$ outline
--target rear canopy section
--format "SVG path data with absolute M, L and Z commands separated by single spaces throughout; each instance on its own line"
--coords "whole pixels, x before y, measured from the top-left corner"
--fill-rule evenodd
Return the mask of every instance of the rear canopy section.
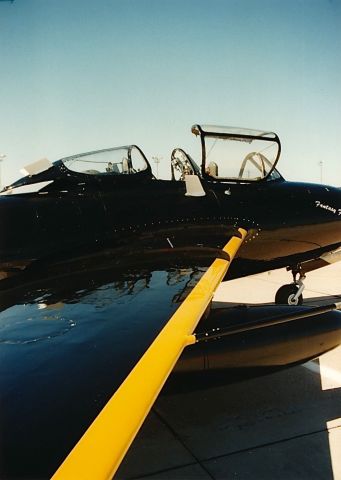
M 194 125 L 191 132 L 200 136 L 202 147 L 202 175 L 208 179 L 219 181 L 252 182 L 280 178 L 280 174 L 275 169 L 277 163 L 280 155 L 281 148 L 279 138 L 275 133 L 263 131 L 233 127 L 229 127 L 208 125 Z

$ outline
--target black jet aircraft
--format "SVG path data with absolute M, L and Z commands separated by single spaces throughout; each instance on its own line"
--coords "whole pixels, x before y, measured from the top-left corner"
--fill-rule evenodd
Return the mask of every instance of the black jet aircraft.
M 242 375 L 256 375 L 297 364 L 320 355 L 341 343 L 341 320 L 337 305 L 314 307 L 302 304 L 303 279 L 307 272 L 338 259 L 341 245 L 341 190 L 329 186 L 285 181 L 276 168 L 280 153 L 280 141 L 275 133 L 223 127 L 196 125 L 191 129 L 201 142 L 202 157 L 196 161 L 180 147 L 171 153 L 171 180 L 156 179 L 142 150 L 134 145 L 74 155 L 52 163 L 44 159 L 25 167 L 25 176 L 0 192 L 1 246 L 0 318 L 1 432 L 2 478 L 45 478 L 53 473 L 99 413 L 105 407 L 72 453 L 56 473 L 56 478 L 110 478 L 170 372 L 175 368 L 166 388 L 205 388 L 211 381 L 228 382 Z M 274 305 L 210 309 L 213 291 L 223 278 L 235 278 L 286 266 L 293 274 L 294 282 L 279 288 Z M 123 445 L 114 455 L 110 439 Z
M 301 281 L 305 272 L 331 261 L 341 242 L 341 190 L 330 186 L 285 181 L 276 168 L 281 148 L 278 136 L 273 133 L 233 128 L 195 125 L 191 131 L 201 139 L 202 155 L 200 168 L 185 150 L 176 147 L 171 154 L 172 180 L 156 179 L 144 154 L 137 146 L 120 147 L 70 156 L 52 164 L 44 159 L 26 167 L 26 176 L 4 189 L 0 195 L 0 220 L 3 227 L 0 249 L 0 268 L 5 276 L 38 260 L 49 261 L 59 255 L 104 248 L 117 248 L 117 257 L 121 258 L 120 247 L 125 255 L 154 255 L 156 251 L 178 252 L 187 250 L 200 256 L 214 256 L 238 227 L 243 227 L 249 233 L 231 269 L 229 279 L 282 267 L 290 268 L 294 277 L 294 283 L 281 289 L 276 296 L 277 303 L 301 304 L 303 286 Z

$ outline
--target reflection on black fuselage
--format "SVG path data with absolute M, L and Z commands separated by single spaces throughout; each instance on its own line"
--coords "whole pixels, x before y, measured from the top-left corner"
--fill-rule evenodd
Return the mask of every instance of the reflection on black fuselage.
M 34 275 L 19 277 L 1 292 L 0 336 L 1 420 L 1 433 L 4 440 L 1 444 L 1 478 L 46 478 L 52 474 L 146 349 L 177 306 L 172 299 L 179 296 L 196 271 L 190 268 L 162 270 L 143 269 L 122 273 L 113 271 L 107 263 L 101 265 L 102 270 L 96 270 L 95 263 L 84 267 L 84 259 L 81 264 L 72 263 L 72 270 L 79 273 L 67 273 L 67 265 L 52 274 L 50 269 L 47 276 L 42 269 Z M 97 258 L 98 266 L 102 260 Z

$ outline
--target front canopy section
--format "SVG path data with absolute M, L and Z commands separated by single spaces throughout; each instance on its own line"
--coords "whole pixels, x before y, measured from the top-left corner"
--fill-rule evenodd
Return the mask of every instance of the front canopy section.
M 255 130 L 232 127 L 205 125 L 194 125 L 191 132 L 196 135 L 200 135 L 202 147 L 202 175 L 208 179 L 219 181 L 248 182 L 254 182 L 269 179 L 281 178 L 279 173 L 275 170 L 280 154 L 281 147 L 279 138 L 275 133 Z
M 63 158 L 52 163 L 45 159 L 33 163 L 25 166 L 21 171 L 27 175 L 6 187 L 0 192 L 0 196 L 5 195 L 28 193 L 35 193 L 45 188 L 48 184 L 52 184 L 63 190 L 67 189 L 70 190 L 72 184 L 88 183 L 92 184 L 98 180 L 110 179 L 114 180 L 125 177 L 142 176 L 149 178 L 153 178 L 152 170 L 148 161 L 140 148 L 135 145 L 111 148 L 77 154 Z
M 122 175 L 133 174 L 144 171 L 150 170 L 150 166 L 142 151 L 135 145 L 128 146 L 105 149 L 86 153 L 84 153 L 75 155 L 61 159 L 61 161 L 67 169 L 78 173 L 82 173 L 90 175 L 106 174 L 111 175 Z

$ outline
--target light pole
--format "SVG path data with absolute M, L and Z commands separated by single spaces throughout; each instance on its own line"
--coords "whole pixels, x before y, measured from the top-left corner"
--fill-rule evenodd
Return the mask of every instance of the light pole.
M 322 185 L 323 177 L 323 161 L 321 161 L 317 164 L 320 166 L 320 182 Z
M 0 190 L 2 190 L 2 184 L 1 165 L 4 160 L 6 157 L 6 155 L 4 154 L 0 154 Z
M 161 160 L 164 157 L 153 156 L 152 158 L 154 161 L 156 165 L 156 178 L 158 179 L 159 174 L 158 169 L 159 164 Z

